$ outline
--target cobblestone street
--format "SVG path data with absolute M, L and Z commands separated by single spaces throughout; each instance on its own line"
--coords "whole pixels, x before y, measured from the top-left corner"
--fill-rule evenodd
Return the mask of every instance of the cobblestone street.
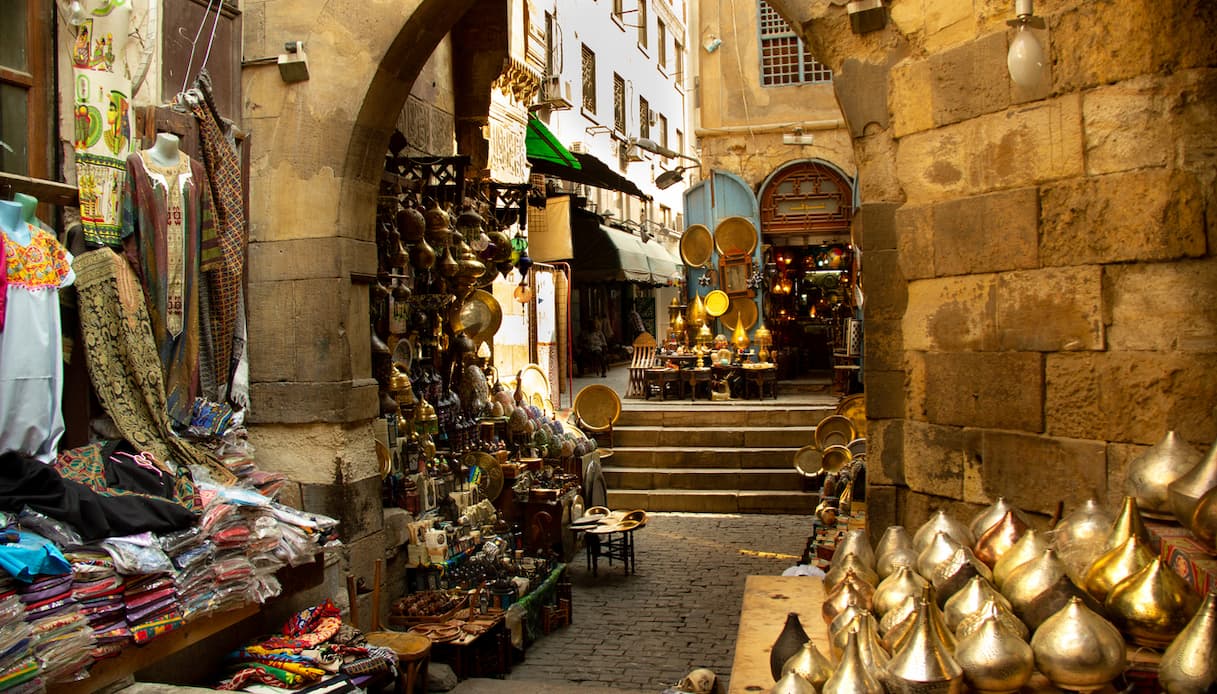
M 528 649 L 526 661 L 515 666 L 508 679 L 605 686 L 621 690 L 661 691 L 698 666 L 710 668 L 725 682 L 730 672 L 746 575 L 778 575 L 798 560 L 810 529 L 810 516 L 654 513 L 645 529 L 636 534 L 637 574 L 626 577 L 620 564 L 600 563 L 599 576 L 593 577 L 581 553 L 569 564 L 573 588 L 573 624 L 544 637 Z

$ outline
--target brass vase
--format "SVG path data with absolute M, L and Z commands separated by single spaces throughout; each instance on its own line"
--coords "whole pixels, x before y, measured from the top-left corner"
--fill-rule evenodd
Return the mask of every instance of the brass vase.
M 1044 534 L 1032 528 L 1027 530 L 1015 545 L 1001 557 L 993 568 L 993 581 L 995 586 L 1000 589 L 1011 572 L 1026 562 L 1041 556 L 1044 550 L 1048 549 L 1049 543 Z
M 1203 496 L 1210 490 L 1217 488 L 1217 444 L 1214 444 L 1205 457 L 1186 473 L 1172 482 L 1168 487 L 1168 497 L 1171 510 L 1175 518 L 1185 527 L 1189 527 L 1197 505 Z
M 909 565 L 898 565 L 894 572 L 881 582 L 876 589 L 872 601 L 873 610 L 881 619 L 891 610 L 907 600 L 911 596 L 919 595 L 926 584 L 925 580 L 915 573 Z
M 900 650 L 894 652 L 886 667 L 883 682 L 890 694 L 962 694 L 964 686 L 963 671 L 933 626 L 930 615 L 931 601 L 922 601 L 919 605 L 909 636 Z
M 1217 543 L 1217 487 L 1205 494 L 1200 500 L 1195 509 L 1189 526 L 1193 535 L 1212 551 Z
M 1028 524 L 1018 517 L 1014 510 L 1010 510 L 978 538 L 975 547 L 976 556 L 991 568 L 995 566 L 998 560 L 1015 545 L 1021 537 L 1029 528 Z
M 1169 485 L 1192 469 L 1201 459 L 1201 453 L 1177 435 L 1175 431 L 1169 429 L 1160 441 L 1148 449 L 1130 463 L 1126 474 L 1125 489 L 1126 494 L 1134 497 L 1141 512 L 1150 518 L 1171 518 L 1168 490 Z
M 866 564 L 857 554 L 850 553 L 834 559 L 835 564 L 830 567 L 824 579 L 825 589 L 830 592 L 843 580 L 848 572 L 852 571 L 857 578 L 873 586 L 878 585 L 878 577 L 875 571 Z
M 830 624 L 834 618 L 850 604 L 855 604 L 866 610 L 871 610 L 873 595 L 875 590 L 872 586 L 857 578 L 853 571 L 849 571 L 844 579 L 825 597 L 822 606 L 822 616 L 826 624 Z
M 1046 619 L 1064 607 L 1073 596 L 1089 601 L 1094 609 L 1100 609 L 1098 603 L 1076 586 L 1066 573 L 1063 563 L 1058 559 L 1054 550 L 1048 549 L 1040 557 L 1025 564 L 1014 571 L 1003 586 L 1002 592 L 1010 602 L 1016 615 L 1033 631 Z
M 837 545 L 834 552 L 834 561 L 838 555 L 854 554 L 865 565 L 871 569 L 875 568 L 876 557 L 867 537 L 865 529 L 849 530 Z
M 1154 553 L 1141 542 L 1139 538 L 1134 535 L 1127 538 L 1124 543 L 1102 554 L 1087 571 L 1083 587 L 1098 601 L 1103 602 L 1116 584 L 1139 571 L 1155 559 Z
M 1117 628 L 1097 613 L 1084 605 L 1080 598 L 1073 598 L 1059 611 L 1048 618 L 1035 632 L 1030 642 L 1037 669 L 1055 685 L 1063 689 L 1085 692 L 1101 689 L 1124 671 L 1126 660 L 1126 646 Z
M 957 641 L 966 638 L 976 631 L 984 619 L 994 618 L 1000 626 L 1014 636 L 1025 641 L 1030 637 L 1030 632 L 1027 627 L 1013 612 L 1005 603 L 999 602 L 995 599 L 987 599 L 981 608 L 961 621 L 955 631 Z
M 1125 496 L 1119 514 L 1113 523 L 1104 546 L 1106 550 L 1119 546 L 1131 535 L 1135 535 L 1147 546 L 1153 546 L 1152 539 L 1145 525 L 1134 497 Z
M 831 677 L 826 681 L 821 689 L 821 694 L 885 694 L 883 684 L 870 673 L 875 670 L 862 660 L 859 649 L 859 639 L 858 632 L 852 630 L 848 635 L 842 657 Z
M 1104 604 L 1112 621 L 1133 643 L 1154 648 L 1164 648 L 1177 636 L 1192 618 L 1201 600 L 1185 581 L 1156 558 L 1138 572 L 1126 578 L 1113 587 Z
M 1169 694 L 1204 694 L 1217 684 L 1217 592 L 1210 592 L 1194 616 L 1166 650 L 1161 660 L 1159 668 L 1159 683 Z
M 796 653 L 787 660 L 783 666 L 781 675 L 785 675 L 792 672 L 801 676 L 819 690 L 833 673 L 832 663 L 823 655 L 812 641 L 808 640 Z
M 776 682 L 782 674 L 782 668 L 786 661 L 801 649 L 804 643 L 808 642 L 809 638 L 802 625 L 797 613 L 789 612 L 783 629 L 771 648 L 770 657 L 771 674 Z
M 1006 631 L 995 616 L 987 616 L 981 620 L 979 627 L 967 637 L 959 641 L 955 650 L 955 656 L 964 672 L 965 680 L 972 690 L 981 694 L 1009 694 L 1018 690 L 1029 681 L 1033 670 L 1034 658 L 1030 645 Z
M 931 583 L 935 587 L 940 607 L 945 605 L 948 600 L 975 578 L 979 578 L 992 582 L 992 572 L 983 562 L 974 555 L 971 549 L 960 546 L 948 559 L 937 566 L 931 579 Z
M 961 545 L 945 532 L 939 531 L 935 535 L 931 542 L 925 546 L 918 556 L 916 568 L 918 573 L 927 580 L 932 579 L 935 570 L 939 564 L 948 560 Z
M 967 527 L 962 523 L 947 515 L 944 510 L 938 510 L 917 531 L 913 537 L 913 548 L 919 555 L 933 540 L 937 532 L 945 532 L 960 545 L 973 546 L 974 539 Z
M 769 690 L 769 694 L 817 694 L 817 688 L 806 679 L 794 672 L 791 672 L 778 679 L 773 687 Z
M 963 588 L 958 591 L 946 601 L 943 611 L 948 628 L 955 632 L 963 619 L 978 611 L 990 598 L 1010 608 L 1008 600 L 998 592 L 992 583 L 979 576 L 975 576 L 967 582 Z
M 1066 565 L 1069 575 L 1077 582 L 1082 582 L 1086 571 L 1096 558 L 1105 551 L 1105 545 L 1114 519 L 1093 499 L 1088 499 L 1082 505 L 1065 516 L 1054 529 L 1054 545 L 1062 562 Z

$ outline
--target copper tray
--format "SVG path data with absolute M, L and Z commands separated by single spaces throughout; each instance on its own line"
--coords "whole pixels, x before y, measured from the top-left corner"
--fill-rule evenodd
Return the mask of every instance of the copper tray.
M 710 231 L 706 226 L 699 224 L 693 224 L 687 228 L 681 238 L 680 245 L 680 254 L 683 261 L 688 267 L 704 267 L 709 263 L 714 247 Z
M 621 401 L 616 391 L 609 387 L 601 384 L 592 384 L 582 388 L 576 396 L 573 406 L 574 411 L 580 420 L 593 429 L 603 429 L 615 423 L 621 412 Z
M 756 227 L 749 218 L 736 216 L 723 219 L 717 224 L 714 234 L 714 240 L 716 248 L 721 256 L 749 256 L 755 251 L 758 241 L 758 237 Z
M 730 309 L 719 318 L 729 330 L 734 331 L 737 323 L 742 321 L 745 330 L 749 330 L 756 324 L 758 317 L 758 311 L 755 301 L 748 297 L 734 297 L 731 301 Z
M 473 290 L 451 318 L 453 333 L 463 331 L 473 340 L 474 344 L 490 341 L 500 328 L 502 320 L 502 310 L 498 301 L 488 292 L 481 290 Z
M 477 485 L 484 498 L 494 501 L 502 491 L 504 483 L 504 473 L 496 457 L 484 452 L 475 451 L 466 454 L 462 461 L 469 468 L 478 467 L 481 471 L 481 475 L 478 481 Z
M 731 301 L 730 297 L 723 291 L 716 289 L 708 293 L 705 298 L 704 304 L 706 313 L 711 316 L 716 318 L 724 315 L 730 309 Z

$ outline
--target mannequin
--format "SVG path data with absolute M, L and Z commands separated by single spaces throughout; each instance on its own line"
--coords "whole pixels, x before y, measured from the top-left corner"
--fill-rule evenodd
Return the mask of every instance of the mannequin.
M 146 151 L 153 163 L 164 168 L 173 168 L 179 164 L 181 155 L 180 150 L 180 142 L 179 137 L 171 133 L 159 132 L 153 146 Z
M 30 234 L 27 224 L 23 219 L 23 212 L 22 205 L 17 202 L 0 200 L 0 229 L 11 242 L 21 245 L 28 245 L 30 238 Z

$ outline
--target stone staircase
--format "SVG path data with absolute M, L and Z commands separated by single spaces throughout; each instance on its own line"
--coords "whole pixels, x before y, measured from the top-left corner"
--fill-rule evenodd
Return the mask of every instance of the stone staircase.
M 804 490 L 804 480 L 792 466 L 793 454 L 801 447 L 812 443 L 816 424 L 835 411 L 835 397 L 803 397 L 801 402 L 735 401 L 720 403 L 628 400 L 614 428 L 613 455 L 602 461 L 610 508 L 670 511 L 737 513 L 813 513 L 819 495 Z

